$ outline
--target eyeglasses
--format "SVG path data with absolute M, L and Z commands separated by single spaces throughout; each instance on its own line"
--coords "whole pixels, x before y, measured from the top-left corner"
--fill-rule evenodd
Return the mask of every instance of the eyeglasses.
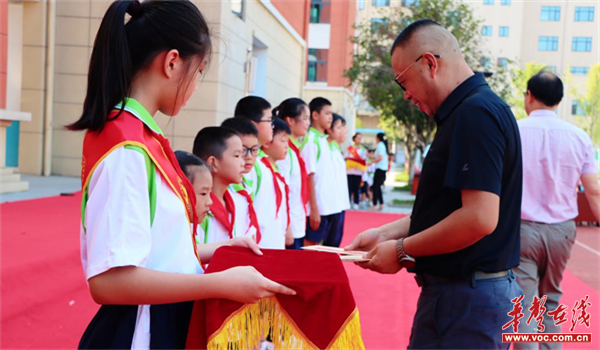
M 395 81 L 403 91 L 406 91 L 406 88 L 400 83 L 399 78 L 414 65 L 420 60 L 423 58 L 424 54 L 423 54 L 420 56 L 410 65 L 403 71 L 397 75 L 395 77 Z M 435 54 L 433 54 L 433 56 L 439 59 L 441 58 L 441 55 Z
M 257 123 L 264 122 L 273 123 L 273 119 L 271 116 L 270 118 L 264 119 L 263 119 L 256 121 Z
M 252 148 L 243 147 L 242 157 L 245 157 L 249 155 L 247 154 L 251 154 L 251 155 L 256 157 L 257 156 L 260 149 L 261 148 L 257 146 Z

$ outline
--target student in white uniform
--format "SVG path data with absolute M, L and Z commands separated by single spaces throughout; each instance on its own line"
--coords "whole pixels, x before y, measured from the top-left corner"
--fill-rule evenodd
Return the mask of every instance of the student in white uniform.
M 213 188 L 211 194 L 212 203 L 205 229 L 204 243 L 216 243 L 239 237 L 248 236 L 253 237 L 256 232 L 256 220 L 250 221 L 247 214 L 242 216 L 238 215 L 238 209 L 244 213 L 248 213 L 248 206 L 252 204 L 245 198 L 236 204 L 229 187 L 233 184 L 241 184 L 244 170 L 244 162 L 242 158 L 243 147 L 241 139 L 238 133 L 231 129 L 220 127 L 206 127 L 199 131 L 194 141 L 193 150 L 195 155 L 202 159 L 210 166 L 213 178 Z M 237 221 L 241 216 L 243 221 Z
M 244 234 L 253 236 L 256 242 L 260 242 L 262 237 L 255 208 L 251 194 L 251 189 L 243 180 L 241 184 L 231 184 L 228 189 L 231 194 L 236 205 L 236 221 L 242 225 L 241 227 L 248 227 L 248 231 Z M 250 120 L 243 118 L 228 118 L 220 125 L 238 132 L 242 141 L 242 158 L 244 162 L 243 172 L 244 176 L 249 173 L 254 169 L 260 147 L 258 141 L 258 131 L 255 125 Z
M 333 171 L 335 178 L 330 194 L 336 202 L 337 209 L 340 212 L 332 215 L 332 221 L 330 233 L 322 244 L 326 246 L 339 247 L 343 236 L 345 213 L 346 210 L 350 209 L 350 205 L 348 183 L 348 179 L 346 171 L 346 161 L 339 144 L 345 143 L 347 136 L 346 122 L 344 118 L 334 112 L 331 126 L 327 131 L 329 144 L 332 154 Z
M 273 111 L 273 116 L 283 120 L 288 126 L 291 132 L 288 143 L 289 148 L 285 159 L 277 162 L 280 172 L 284 177 L 290 189 L 290 226 L 294 239 L 294 243 L 285 247 L 288 249 L 300 249 L 304 244 L 304 240 L 306 229 L 306 225 L 307 209 L 310 196 L 309 180 L 305 163 L 301 156 L 300 144 L 299 139 L 306 135 L 310 126 L 310 111 L 307 104 L 303 100 L 296 98 L 291 98 L 284 101 L 277 107 Z
M 263 233 L 263 238 L 259 245 L 261 248 L 280 249 L 285 249 L 286 246 L 293 244 L 293 236 L 290 227 L 289 188 L 283 176 L 279 171 L 277 166 L 277 162 L 285 159 L 288 151 L 288 141 L 290 133 L 289 127 L 280 119 L 273 120 L 274 127 L 273 132 L 273 140 L 262 147 L 266 155 L 261 160 L 268 170 L 263 176 L 263 189 L 271 201 L 265 201 L 261 206 L 261 211 L 265 213 L 265 219 L 268 223 Z
M 209 30 L 198 8 L 188 0 L 176 1 L 116 1 L 111 4 L 102 21 L 91 55 L 87 92 L 81 118 L 67 127 L 72 131 L 87 131 L 84 139 L 82 163 L 82 218 L 80 236 L 82 264 L 93 300 L 102 305 L 83 335 L 78 348 L 137 348 L 184 348 L 193 300 L 208 298 L 224 298 L 244 303 L 253 302 L 278 292 L 294 294 L 291 290 L 266 279 L 252 267 L 238 267 L 210 275 L 202 275 L 200 261 L 207 263 L 215 250 L 197 249 L 192 230 L 197 225 L 196 200 L 192 186 L 179 167 L 174 154 L 153 116 L 159 110 L 166 115 L 175 116 L 192 94 L 210 53 L 211 43 Z M 125 25 L 126 13 L 130 19 Z
M 235 118 L 243 118 L 251 121 L 256 127 L 258 131 L 258 143 L 261 148 L 265 145 L 272 141 L 273 137 L 273 119 L 270 103 L 263 98 L 256 96 L 247 96 L 238 101 L 235 110 Z M 252 170 L 248 173 L 244 175 L 244 181 L 246 188 L 250 191 L 254 201 L 255 208 L 262 208 L 270 203 L 274 199 L 269 196 L 270 191 L 263 191 L 265 186 L 272 186 L 272 183 L 264 180 L 265 174 L 269 171 L 265 164 L 261 160 L 265 155 L 262 149 L 258 151 L 258 158 Z M 270 215 L 264 211 L 259 209 L 257 215 L 261 233 L 268 229 Z
M 332 229 L 332 215 L 340 213 L 335 199 L 331 194 L 331 189 L 336 186 L 332 158 L 332 153 L 325 132 L 331 126 L 332 118 L 331 102 L 324 98 L 318 97 L 311 101 L 309 105 L 311 116 L 311 126 L 308 133 L 304 139 L 301 154 L 305 162 L 307 171 L 309 175 L 310 198 L 305 241 L 305 245 L 313 245 L 320 244 L 326 240 Z

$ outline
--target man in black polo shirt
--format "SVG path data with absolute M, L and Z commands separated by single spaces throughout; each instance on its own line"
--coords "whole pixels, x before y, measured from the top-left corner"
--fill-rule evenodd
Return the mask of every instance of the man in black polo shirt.
M 511 300 L 521 294 L 511 269 L 519 264 L 520 245 L 519 229 L 522 186 L 522 160 L 518 127 L 509 107 L 488 86 L 482 74 L 474 74 L 463 58 L 457 40 L 449 31 L 430 20 L 420 20 L 407 27 L 394 42 L 392 49 L 392 65 L 398 85 L 404 90 L 404 97 L 430 117 L 434 117 L 438 127 L 436 135 L 424 163 L 412 216 L 362 232 L 347 249 L 370 250 L 367 256 L 372 260 L 360 266 L 382 273 L 397 273 L 403 266 L 413 272 L 422 289 L 412 327 L 409 348 L 491 349 L 508 348 L 509 344 L 502 344 L 501 333 L 512 332 L 512 327 L 503 331 L 501 327 L 512 319 L 507 314 L 513 307 Z

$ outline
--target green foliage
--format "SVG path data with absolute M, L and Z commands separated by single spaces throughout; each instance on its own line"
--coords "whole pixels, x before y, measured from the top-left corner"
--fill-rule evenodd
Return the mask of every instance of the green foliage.
M 600 145 L 600 64 L 595 64 L 589 69 L 586 84 L 585 83 L 586 88 L 585 93 L 581 93 L 573 84 L 570 84 L 570 93 L 583 109 L 585 116 L 574 116 L 575 123 L 589 134 L 595 147 Z M 570 72 L 567 77 L 567 81 L 571 83 Z
M 465 59 L 474 71 L 493 71 L 494 75 L 488 82 L 499 95 L 506 99 L 511 95 L 510 75 L 511 71 L 509 67 L 482 67 L 480 60 L 489 53 L 484 52 L 481 34 L 481 20 L 475 18 L 473 11 L 468 4 L 455 0 L 439 0 L 435 1 L 421 1 L 412 6 L 392 8 L 388 15 L 382 18 L 380 22 L 388 25 L 378 25 L 374 31 L 370 22 L 361 24 L 357 27 L 358 35 L 354 40 L 358 47 L 351 68 L 345 72 L 351 83 L 357 85 L 362 94 L 373 108 L 379 111 L 380 115 L 379 125 L 387 134 L 400 140 L 404 146 L 406 156 L 412 166 L 416 150 L 420 150 L 422 155 L 426 146 L 432 142 L 436 127 L 433 118 L 429 118 L 410 103 L 404 100 L 404 95 L 395 82 L 391 64 L 390 50 L 396 36 L 411 23 L 417 20 L 427 18 L 432 19 L 452 32 L 460 43 Z

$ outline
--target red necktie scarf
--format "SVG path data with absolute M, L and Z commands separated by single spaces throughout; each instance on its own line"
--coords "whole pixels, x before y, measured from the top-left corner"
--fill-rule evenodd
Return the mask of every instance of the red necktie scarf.
M 256 230 L 256 243 L 260 243 L 261 239 L 261 233 L 258 221 L 256 212 L 254 207 L 252 198 L 245 189 L 236 191 L 239 194 L 245 197 L 248 202 L 248 207 L 250 222 L 250 227 L 254 226 Z
M 305 162 L 301 156 L 299 148 L 296 146 L 292 140 L 288 140 L 289 147 L 293 150 L 297 157 L 299 163 L 301 175 L 301 196 L 304 209 L 309 201 L 310 195 L 309 180 L 309 176 L 307 172 Z
M 271 172 L 273 176 L 273 181 L 275 189 L 276 197 L 276 217 L 278 217 L 278 213 L 282 203 L 283 198 L 280 187 L 278 183 L 278 179 L 283 183 L 285 188 L 286 202 L 287 226 L 289 226 L 290 220 L 290 216 L 289 212 L 290 208 L 289 203 L 289 187 L 286 182 L 282 175 L 274 170 L 272 166 L 267 157 L 263 157 L 261 160 Z
M 211 191 L 211 199 L 213 203 L 210 208 L 211 213 L 214 215 L 215 219 L 225 227 L 229 234 L 230 239 L 234 237 L 233 232 L 235 224 L 235 205 L 232 197 L 229 191 L 225 191 L 224 194 L 225 207 L 222 203 L 218 197 Z M 230 213 L 231 215 L 231 220 L 230 217 Z

